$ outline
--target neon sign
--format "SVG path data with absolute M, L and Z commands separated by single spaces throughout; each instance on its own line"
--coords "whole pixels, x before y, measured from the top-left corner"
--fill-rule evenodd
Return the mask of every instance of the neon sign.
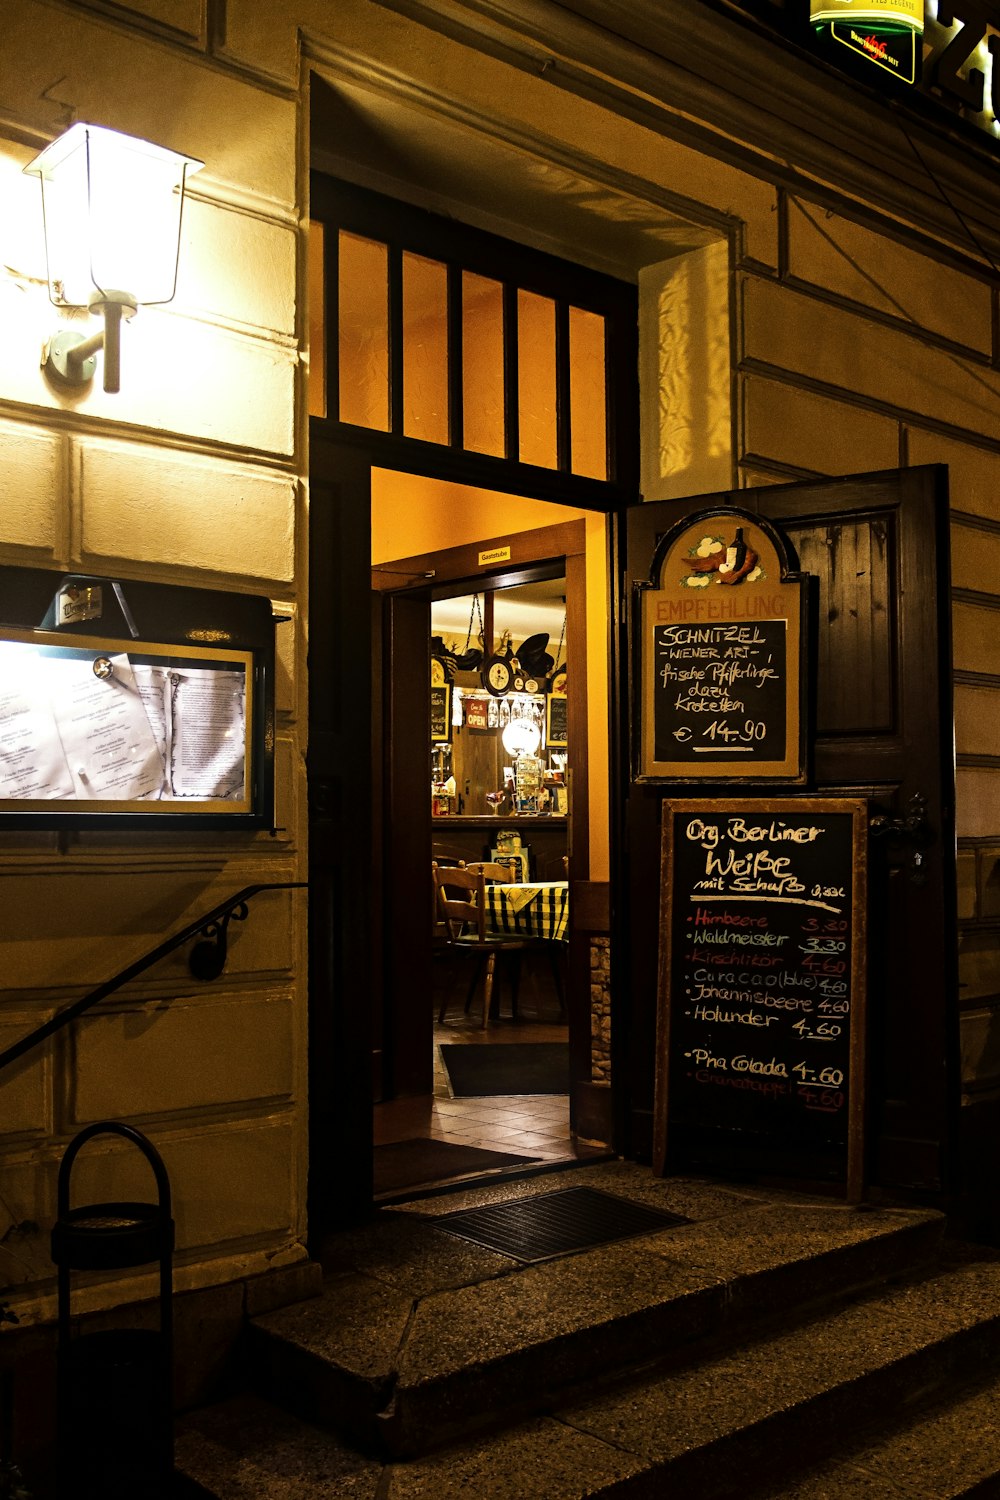
M 912 85 L 917 81 L 919 65 L 918 40 L 924 29 L 924 0 L 810 0 L 810 21 L 819 36 L 906 84 Z

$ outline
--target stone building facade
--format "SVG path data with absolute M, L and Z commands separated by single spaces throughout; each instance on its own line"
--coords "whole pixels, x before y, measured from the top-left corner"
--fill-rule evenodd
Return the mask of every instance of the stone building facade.
M 306 811 L 310 334 L 307 265 L 310 165 L 615 272 L 639 284 L 643 499 L 658 500 L 797 479 L 946 463 L 950 476 L 964 1100 L 984 1110 L 1000 1095 L 999 757 L 993 737 L 1000 701 L 1000 352 L 997 305 L 1000 238 L 994 141 L 894 112 L 871 94 L 787 51 L 740 6 L 689 2 L 680 36 L 657 5 L 525 0 L 297 0 L 282 6 L 255 0 L 0 0 L 0 563 L 252 592 L 290 620 L 279 632 L 275 832 L 212 836 L 0 832 L 0 1045 L 8 1043 L 242 885 L 307 879 Z M 306 903 L 296 891 L 263 895 L 234 939 L 223 979 L 199 987 L 177 953 L 0 1079 L 0 1286 L 24 1320 L 51 1316 L 54 1286 L 47 1251 L 58 1163 L 67 1142 L 86 1123 L 114 1116 L 140 1125 L 161 1150 L 175 1187 L 179 1291 L 290 1273 L 306 1265 L 308 1141 Z M 177 299 L 141 312 L 126 332 L 122 393 L 64 394 L 42 376 L 37 353 L 57 317 L 46 296 L 37 184 L 21 168 L 75 119 L 113 126 L 204 159 L 189 195 Z M 142 1196 L 141 1165 L 111 1139 L 87 1157 L 79 1191 L 89 1199 Z M 607 790 L 592 773 L 590 881 L 609 881 Z M 88 1290 L 93 1307 L 144 1294 L 143 1279 Z M 319 89 L 338 106 L 313 139 L 310 102 Z

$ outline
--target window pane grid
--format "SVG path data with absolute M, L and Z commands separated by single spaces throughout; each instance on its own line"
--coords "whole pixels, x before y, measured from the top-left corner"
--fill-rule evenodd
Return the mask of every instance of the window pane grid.
M 316 340 L 315 399 L 322 403 L 322 380 L 326 378 L 326 407 L 349 424 L 594 479 L 609 479 L 609 404 L 605 316 L 510 281 L 482 276 L 452 261 L 432 258 L 346 230 L 322 236 L 323 280 L 315 293 L 318 306 L 327 303 L 327 365 Z

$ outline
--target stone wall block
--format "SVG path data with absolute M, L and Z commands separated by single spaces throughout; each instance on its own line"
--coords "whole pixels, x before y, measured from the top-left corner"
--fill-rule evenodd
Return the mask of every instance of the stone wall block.
M 280 1117 L 246 1120 L 175 1135 L 152 1129 L 145 1131 L 163 1158 L 170 1181 L 179 1252 L 235 1240 L 289 1233 L 292 1227 L 295 1149 L 291 1120 Z M 137 1148 L 110 1137 L 97 1137 L 79 1155 L 73 1169 L 73 1201 L 84 1204 L 112 1201 L 153 1201 L 155 1189 L 148 1166 Z
M 909 425 L 907 433 L 908 460 L 911 465 L 938 463 L 947 464 L 951 508 L 1000 522 L 1000 455 Z
M 298 611 L 294 605 L 281 600 L 275 610 L 276 619 L 275 636 L 275 707 L 278 714 L 288 719 L 294 719 L 298 710 L 296 667 L 298 655 Z
M 296 351 L 273 341 L 234 334 L 169 309 L 141 308 L 123 334 L 122 390 L 119 394 L 106 396 L 97 377 L 85 397 L 87 414 L 288 459 L 294 449 L 293 410 Z
M 957 874 L 958 916 L 959 920 L 974 920 L 979 914 L 978 889 L 978 861 L 975 851 L 959 851 L 957 858 Z
M 82 551 L 87 563 L 98 571 L 105 563 L 150 563 L 226 575 L 251 580 L 277 580 L 287 584 L 293 578 L 296 483 L 290 475 L 132 444 L 79 441 L 79 469 Z
M 964 1003 L 1000 994 L 1000 932 L 994 929 L 986 928 L 959 933 L 959 966 L 960 996 Z
M 960 1037 L 961 1071 L 962 1082 L 965 1087 L 975 1084 L 981 1087 L 1000 1082 L 1000 1011 L 991 1007 L 966 1013 L 961 1016 Z
M 289 1098 L 293 1087 L 292 1044 L 292 1000 L 289 992 L 213 1000 L 209 984 L 202 996 L 106 1014 L 93 1013 L 74 1025 L 72 1037 L 74 1083 L 69 1116 L 62 1128 L 71 1129 L 108 1117 L 135 1117 L 235 1103 Z
M 890 418 L 831 400 L 809 391 L 751 376 L 743 381 L 743 458 L 764 459 L 820 474 L 837 475 L 894 468 L 898 461 L 898 424 Z
M 993 755 L 1000 753 L 997 724 L 1000 713 L 1000 690 L 957 683 L 954 689 L 955 734 L 956 750 L 959 755 Z
M 300 804 L 299 791 L 304 789 L 304 767 L 295 742 L 289 736 L 278 736 L 275 745 L 275 807 L 274 818 L 276 837 L 285 845 L 295 842 L 299 828 Z
M 1000 610 L 956 602 L 952 608 L 953 664 L 956 670 L 1000 675 Z
M 183 238 L 178 275 L 177 304 L 184 309 L 202 313 L 254 329 L 268 330 L 289 338 L 295 335 L 296 233 L 294 227 L 242 213 L 215 202 L 200 200 L 193 192 L 185 206 Z
M 966 768 L 959 767 L 956 777 L 956 797 L 957 833 L 959 838 L 994 838 L 1000 828 L 1000 769 Z
M 976 852 L 978 868 L 978 915 L 984 920 L 1000 918 L 1000 848 L 994 847 L 981 847 Z
M 172 47 L 73 5 L 55 14 L 42 0 L 20 0 L 2 6 L 4 56 L 17 61 L 4 69 L 4 105 L 7 113 L 54 137 L 64 129 L 69 109 L 75 118 L 103 123 L 205 161 L 201 192 L 206 181 L 247 191 L 288 211 L 296 200 L 296 101 L 265 90 L 227 70 L 198 66 L 184 48 Z
M 952 578 L 955 586 L 987 594 L 1000 595 L 1000 534 L 962 524 L 953 524 L 951 528 L 951 556 Z
M 790 275 L 880 312 L 899 318 L 990 357 L 991 351 L 991 293 L 987 282 L 934 262 L 908 247 L 815 205 L 790 198 L 788 208 L 788 267 Z
M 288 459 L 294 450 L 293 398 L 297 357 L 294 350 L 276 342 L 235 333 L 160 308 L 143 307 L 122 331 L 121 391 L 115 395 L 103 392 L 101 370 L 85 387 L 56 389 L 42 373 L 40 356 L 43 343 L 52 334 L 69 327 L 90 334 L 97 324 L 85 314 L 71 316 L 57 313 L 37 286 L 24 293 L 11 280 L 0 275 L 0 313 L 5 334 L 0 343 L 0 397 L 48 411 L 77 411 L 87 416 Z
M 952 353 L 921 344 L 918 337 L 880 327 L 876 335 L 866 318 L 760 278 L 746 278 L 743 285 L 743 356 L 838 388 L 852 396 L 984 434 L 994 440 L 1000 439 L 1000 375 L 978 364 L 964 362 Z
M 65 999 L 75 999 L 104 982 L 248 884 L 269 879 L 267 869 L 162 874 L 96 867 L 76 874 L 0 875 L 0 908 L 9 924 L 4 945 L 4 977 L 7 987 L 27 991 L 65 990 Z M 215 985 L 229 984 L 238 976 L 256 972 L 286 973 L 292 968 L 294 925 L 305 918 L 301 891 L 262 892 L 249 904 L 247 920 L 230 923 L 225 977 Z M 189 974 L 186 944 L 158 962 L 143 978 L 146 985 L 172 984 L 176 994 L 178 979 L 195 991 L 202 985 Z M 291 878 L 285 869 L 269 874 L 275 882 Z
M 127 0 L 127 3 L 120 3 L 118 7 L 142 20 L 151 21 L 191 39 L 202 39 L 205 29 L 205 0 L 140 0 Z
M 2 1109 L 0 1113 L 0 1135 L 5 1137 L 26 1134 L 49 1134 L 52 1129 L 52 1071 L 51 1044 L 43 1043 L 6 1068 L 0 1078 Z M 0 1051 L 6 1050 L 48 1019 L 51 1013 L 14 1008 L 5 1009 L 0 1025 Z
M 0 1201 L 0 1289 L 26 1286 L 55 1275 L 49 1251 L 49 1231 L 55 1216 L 57 1162 L 51 1159 L 40 1161 L 35 1157 L 29 1160 L 22 1153 L 13 1151 L 0 1157 L 0 1179 L 3 1185 Z
M 65 440 L 61 435 L 24 424 L 0 421 L 0 545 L 31 549 L 50 557 L 63 550 L 65 531 L 63 520 L 66 504 L 64 472 Z

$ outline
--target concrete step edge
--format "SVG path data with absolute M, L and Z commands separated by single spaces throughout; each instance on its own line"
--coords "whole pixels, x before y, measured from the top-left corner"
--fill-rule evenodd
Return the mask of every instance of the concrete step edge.
M 796 1261 L 726 1280 L 710 1277 L 680 1295 L 650 1302 L 640 1298 L 627 1314 L 595 1324 L 587 1319 L 568 1329 L 553 1329 L 546 1310 L 542 1334 L 499 1352 L 487 1348 L 484 1357 L 414 1377 L 406 1362 L 412 1326 L 420 1310 L 420 1299 L 400 1327 L 399 1346 L 374 1373 L 339 1362 L 321 1342 L 321 1351 L 260 1325 L 249 1332 L 254 1387 L 261 1393 L 309 1422 L 348 1434 L 362 1450 L 402 1456 L 434 1448 L 479 1425 L 483 1410 L 508 1413 L 511 1419 L 550 1404 L 553 1391 L 661 1356 L 664 1348 L 675 1342 L 689 1364 L 703 1357 L 707 1341 L 746 1336 L 756 1327 L 806 1314 L 812 1307 L 856 1295 L 867 1286 L 927 1266 L 939 1249 L 941 1224 L 937 1219 L 907 1219 L 891 1231 Z M 591 1301 L 582 1303 L 589 1316 L 600 1300 L 596 1258 L 587 1263 L 579 1256 L 571 1272 L 586 1282 Z M 483 1316 L 482 1300 L 517 1293 L 518 1284 L 469 1288 L 476 1314 Z M 433 1299 L 428 1304 L 447 1329 L 449 1301 Z M 564 1263 L 551 1271 L 551 1287 L 568 1274 Z M 621 1269 L 613 1257 L 602 1266 L 606 1277 Z

